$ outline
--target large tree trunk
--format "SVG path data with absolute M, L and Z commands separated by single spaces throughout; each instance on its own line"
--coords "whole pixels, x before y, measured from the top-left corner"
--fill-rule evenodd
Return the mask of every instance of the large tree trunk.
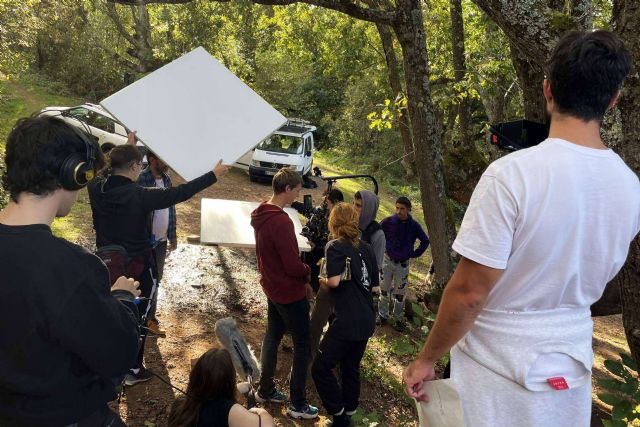
M 404 93 L 401 82 L 400 69 L 393 45 L 393 36 L 390 29 L 387 25 L 375 23 L 376 27 L 379 33 L 387 65 L 389 81 L 393 94 L 392 98 L 396 99 Z M 403 158 L 401 162 L 405 170 L 407 179 L 411 181 L 415 178 L 416 174 L 415 170 L 414 149 L 410 129 L 410 125 L 406 108 L 402 108 L 398 117 L 398 125 L 403 144 Z
M 429 85 L 430 72 L 420 0 L 398 0 L 396 3 L 398 18 L 394 26 L 395 33 L 402 47 L 410 120 L 413 132 L 417 168 L 421 191 L 421 197 L 425 220 L 431 239 L 431 248 L 435 271 L 432 283 L 431 303 L 438 304 L 445 285 L 453 272 L 453 260 L 450 248 L 455 234 L 452 210 L 448 207 L 443 175 L 442 150 Z
M 636 174 L 640 174 L 640 76 L 638 75 L 640 63 L 640 38 L 637 34 L 640 30 L 640 3 L 636 0 L 614 0 L 614 20 L 615 29 L 631 53 L 633 67 L 626 81 L 623 93 L 618 105 L 621 112 L 622 128 L 624 139 L 623 143 L 618 146 L 618 152 L 628 165 Z M 614 280 L 619 282 L 623 312 L 623 321 L 626 335 L 632 355 L 636 362 L 640 367 L 640 237 L 636 236 L 631 245 L 630 252 L 626 263 L 622 270 Z
M 471 128 L 472 124 L 469 95 L 467 89 L 462 89 L 459 95 L 460 100 L 457 107 L 459 130 L 459 138 L 452 138 L 452 144 L 445 146 L 446 151 L 445 158 L 445 167 L 447 190 L 449 196 L 460 203 L 468 204 L 474 188 L 487 165 L 486 159 L 477 149 L 473 133 Z M 455 82 L 461 84 L 466 80 L 465 41 L 462 8 L 461 0 L 450 0 L 450 12 L 453 61 Z
M 544 75 L 542 65 L 538 63 L 533 63 L 520 52 L 518 47 L 513 44 L 515 43 L 510 42 L 510 49 L 512 61 L 518 78 L 523 98 L 524 115 L 526 119 L 542 123 L 545 123 L 545 110 L 546 106 L 542 90 L 542 86 Z

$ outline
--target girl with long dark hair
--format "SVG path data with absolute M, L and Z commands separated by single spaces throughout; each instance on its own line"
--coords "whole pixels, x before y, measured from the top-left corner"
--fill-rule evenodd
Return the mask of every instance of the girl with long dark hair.
M 239 393 L 236 384 L 236 373 L 229 352 L 225 349 L 214 348 L 209 350 L 200 357 L 191 371 L 185 399 L 178 401 L 173 405 L 169 418 L 168 427 L 274 427 L 273 419 L 263 408 L 252 408 L 248 410 L 238 403 Z

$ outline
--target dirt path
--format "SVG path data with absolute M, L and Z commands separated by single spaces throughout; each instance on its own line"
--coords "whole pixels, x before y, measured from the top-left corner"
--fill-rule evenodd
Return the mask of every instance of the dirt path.
M 232 315 L 258 356 L 265 328 L 266 300 L 259 285 L 254 251 L 187 244 L 186 236 L 199 233 L 201 197 L 256 201 L 264 200 L 271 194 L 270 186 L 251 183 L 243 171 L 233 170 L 220 181 L 191 200 L 178 206 L 178 223 L 179 247 L 168 259 L 159 296 L 158 316 L 167 333 L 167 338 L 151 338 L 147 339 L 146 358 L 147 366 L 174 386 L 182 389 L 186 389 L 191 358 L 196 358 L 216 343 L 214 328 L 215 320 Z M 400 426 L 417 426 L 415 413 L 412 406 L 399 390 L 402 367 L 409 361 L 410 357 L 396 357 L 390 350 L 390 343 L 399 336 L 393 329 L 388 327 L 377 331 L 368 348 L 362 370 L 363 380 L 361 408 L 367 414 L 374 414 L 382 418 L 379 425 Z M 114 404 L 130 427 L 165 427 L 171 404 L 180 393 L 156 377 L 147 382 L 130 388 L 119 404 Z M 595 319 L 594 348 L 596 355 L 595 376 L 606 376 L 603 366 L 604 358 L 616 357 L 619 351 L 628 351 L 622 328 L 620 315 Z M 276 382 L 283 391 L 288 389 L 286 380 L 292 357 L 292 344 L 286 337 L 279 353 Z M 295 421 L 287 418 L 282 405 L 268 405 L 267 409 L 275 416 L 277 425 L 286 426 L 321 426 L 324 418 L 318 421 Z M 74 225 L 83 230 L 81 242 L 87 244 L 92 219 L 79 216 L 73 219 Z M 319 406 L 320 401 L 310 380 L 307 392 L 311 402 Z M 312 194 L 315 202 L 319 201 L 322 188 L 314 190 L 303 190 L 302 194 Z M 594 419 L 594 425 L 602 425 Z

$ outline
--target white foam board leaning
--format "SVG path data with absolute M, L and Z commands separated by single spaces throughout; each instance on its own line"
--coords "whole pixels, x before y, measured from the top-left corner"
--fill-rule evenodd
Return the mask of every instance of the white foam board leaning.
M 191 180 L 211 170 L 219 159 L 223 159 L 224 163 L 231 164 L 286 122 L 286 118 L 265 101 L 248 86 L 210 55 L 204 48 L 200 47 L 164 66 L 103 100 L 100 104 L 128 128 L 137 131 L 138 138 L 187 181 Z
M 255 248 L 254 230 L 250 223 L 252 213 L 261 203 L 255 202 L 202 198 L 201 203 L 201 244 L 215 244 L 221 246 Z M 306 238 L 300 235 L 302 228 L 298 212 L 292 208 L 284 208 L 293 222 L 299 250 L 307 253 L 311 248 Z

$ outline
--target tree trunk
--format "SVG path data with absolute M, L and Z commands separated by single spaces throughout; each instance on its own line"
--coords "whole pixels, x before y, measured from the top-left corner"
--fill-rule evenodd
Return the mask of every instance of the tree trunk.
M 523 55 L 513 43 L 510 43 L 510 49 L 512 61 L 517 75 L 523 98 L 524 115 L 525 119 L 543 123 L 545 122 L 546 103 L 542 91 L 542 85 L 544 78 L 544 72 L 541 65 L 532 62 Z
M 455 200 L 468 205 L 474 188 L 487 166 L 486 160 L 477 149 L 473 133 L 471 129 L 472 123 L 468 90 L 464 88 L 458 93 L 460 101 L 457 106 L 457 113 L 459 128 L 459 138 L 452 138 L 452 144 L 445 146 L 446 152 L 444 161 L 448 195 Z M 461 0 L 450 0 L 451 33 L 454 73 L 455 82 L 462 86 L 466 79 L 465 44 L 464 29 Z
M 419 0 L 397 0 L 398 19 L 394 25 L 394 30 L 402 47 L 408 102 L 409 113 L 414 139 L 416 163 L 421 191 L 421 199 L 424 212 L 424 217 L 431 239 L 431 248 L 435 270 L 429 302 L 438 304 L 444 288 L 453 271 L 453 260 L 450 248 L 455 234 L 452 211 L 448 205 L 443 175 L 442 148 L 437 126 L 429 85 L 429 77 L 430 73 L 421 5 Z
M 156 63 L 151 45 L 151 29 L 147 7 L 143 2 L 141 2 L 132 8 L 132 12 L 134 19 L 135 30 L 134 39 L 137 41 L 133 47 L 134 51 L 130 54 L 138 60 L 139 67 L 137 71 L 143 74 L 152 71 L 156 68 Z
M 640 38 L 637 34 L 640 30 L 640 3 L 636 0 L 615 0 L 613 18 L 615 29 L 631 53 L 632 61 L 632 69 L 625 83 L 623 92 L 618 105 L 621 113 L 622 129 L 624 140 L 618 147 L 618 152 L 628 165 L 636 174 L 640 174 L 640 78 L 639 74 L 640 54 Z M 614 280 L 619 283 L 623 312 L 623 321 L 625 332 L 632 355 L 636 362 L 640 367 L 640 237 L 636 236 L 631 245 L 630 251 L 626 264 Z
M 400 73 L 400 69 L 393 45 L 393 36 L 388 26 L 383 24 L 375 23 L 376 27 L 379 33 L 387 65 L 390 86 L 393 93 L 392 99 L 398 99 L 404 92 L 401 82 Z M 407 113 L 406 108 L 402 108 L 398 117 L 398 125 L 403 144 L 403 154 L 404 158 L 401 162 L 405 170 L 407 180 L 411 181 L 416 177 L 413 142 L 411 136 L 410 126 Z

